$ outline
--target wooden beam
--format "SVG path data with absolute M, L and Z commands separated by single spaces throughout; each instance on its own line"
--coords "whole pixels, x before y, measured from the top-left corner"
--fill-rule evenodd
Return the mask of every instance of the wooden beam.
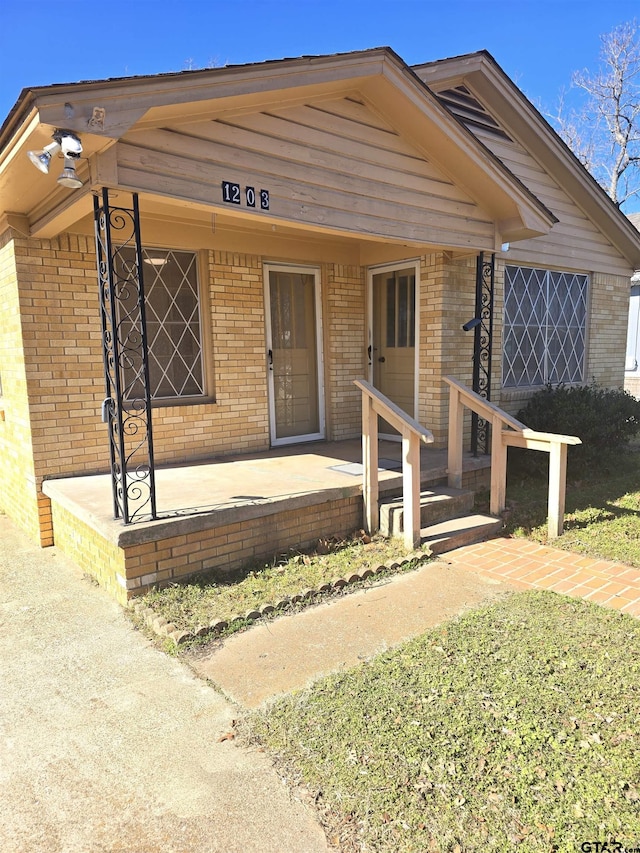
M 463 430 L 464 424 L 464 408 L 457 385 L 450 384 L 449 422 L 448 427 L 448 487 L 460 489 L 462 485 Z
M 500 417 L 496 412 L 491 422 L 491 479 L 490 502 L 490 515 L 499 516 L 505 508 L 506 504 L 507 453 L 507 447 L 503 441 L 502 422 Z
M 548 516 L 548 535 L 550 539 L 559 537 L 562 533 L 565 506 L 566 486 L 567 445 L 559 441 L 553 441 L 550 446 L 549 471 Z
M 404 544 L 408 551 L 419 546 L 421 537 L 420 504 L 420 446 L 418 437 L 415 433 L 407 432 L 402 436 L 402 450 L 403 460 L 402 464 L 403 478 L 403 510 Z
M 370 396 L 362 394 L 362 441 L 364 520 L 366 532 L 371 536 L 379 531 L 379 506 L 378 501 L 379 497 L 378 474 L 378 422 L 377 415 L 373 409 Z
M 9 212 L 0 215 L 0 234 L 4 233 L 9 227 L 23 236 L 29 236 L 30 232 L 30 225 L 28 217 L 23 214 Z

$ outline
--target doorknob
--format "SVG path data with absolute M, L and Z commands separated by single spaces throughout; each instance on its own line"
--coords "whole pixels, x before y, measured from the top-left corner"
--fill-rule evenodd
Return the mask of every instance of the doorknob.
M 378 358 L 378 362 L 383 363 L 387 360 L 386 359 L 384 356 Z

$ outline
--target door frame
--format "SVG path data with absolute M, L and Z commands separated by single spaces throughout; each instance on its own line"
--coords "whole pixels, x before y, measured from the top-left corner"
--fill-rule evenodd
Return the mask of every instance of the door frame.
M 420 325 L 420 258 L 414 258 L 378 265 L 367 267 L 367 316 L 368 332 L 369 376 L 369 382 L 374 386 L 374 319 L 373 315 L 374 309 L 373 276 L 399 270 L 413 268 L 415 276 L 415 308 L 414 312 L 415 334 L 414 377 L 414 412 L 407 413 L 418 421 L 419 387 Z M 386 439 L 398 440 L 398 436 L 386 435 L 380 435 Z
M 321 270 L 320 266 L 266 262 L 263 265 L 263 274 L 265 317 L 265 329 L 266 345 L 265 350 L 267 369 L 267 382 L 270 440 L 271 447 L 326 439 L 326 434 L 323 329 L 321 286 Z M 276 420 L 273 372 L 268 352 L 272 349 L 271 305 L 269 272 L 297 273 L 314 276 L 314 297 L 316 344 L 316 358 L 319 432 L 281 438 L 276 438 Z

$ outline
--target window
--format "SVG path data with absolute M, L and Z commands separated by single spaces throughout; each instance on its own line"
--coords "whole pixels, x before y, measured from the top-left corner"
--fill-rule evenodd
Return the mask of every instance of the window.
M 540 386 L 550 384 L 583 382 L 584 372 L 588 284 L 588 276 L 572 273 L 522 267 L 507 266 L 505 272 L 504 334 L 503 345 L 503 388 Z
M 411 348 L 415 346 L 415 273 L 411 270 L 400 270 L 385 274 L 379 274 L 386 282 L 386 347 Z
M 206 393 L 203 363 L 202 333 L 197 266 L 197 254 L 192 252 L 143 249 L 143 269 L 150 383 L 152 400 L 158 402 L 204 397 Z M 126 363 L 127 340 L 134 340 L 137 314 L 135 289 L 128 290 L 125 285 L 121 289 L 118 305 L 121 338 L 124 342 L 125 362 L 122 372 L 125 398 L 132 399 L 142 394 L 140 368 L 133 359 Z M 126 282 L 135 266 L 135 254 L 132 248 L 124 247 L 118 250 L 118 258 L 122 266 L 119 272 Z

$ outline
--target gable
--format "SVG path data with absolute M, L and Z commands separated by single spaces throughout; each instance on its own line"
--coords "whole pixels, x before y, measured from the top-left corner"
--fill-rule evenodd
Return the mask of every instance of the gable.
M 240 214 L 224 203 L 221 180 L 259 189 L 268 189 L 271 209 L 290 222 L 390 239 L 402 239 L 408 243 L 459 246 L 494 244 L 496 227 L 490 216 L 421 152 L 417 150 L 361 99 L 354 95 L 265 111 L 246 113 L 190 123 L 171 123 L 163 127 L 130 132 L 116 146 L 118 184 L 152 192 L 158 189 Z
M 562 263 L 571 257 L 582 269 L 624 274 L 640 265 L 640 242 L 625 217 L 545 120 L 486 51 L 415 67 L 415 71 L 468 129 L 505 164 L 558 219 L 548 234 L 534 241 L 525 240 L 518 244 L 518 251 L 522 258 L 542 260 L 549 264 Z

